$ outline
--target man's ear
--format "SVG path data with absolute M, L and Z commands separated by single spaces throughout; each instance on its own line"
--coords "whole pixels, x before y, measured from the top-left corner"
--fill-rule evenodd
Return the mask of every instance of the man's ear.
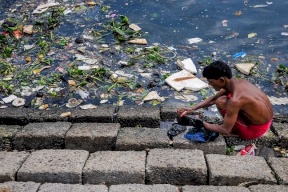
M 225 78 L 224 77 L 220 77 L 219 79 L 221 82 L 225 82 Z

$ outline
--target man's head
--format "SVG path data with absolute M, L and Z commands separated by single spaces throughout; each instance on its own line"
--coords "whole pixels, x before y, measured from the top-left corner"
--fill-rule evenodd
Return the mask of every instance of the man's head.
M 214 61 L 214 62 L 204 68 L 202 75 L 206 78 L 208 82 L 214 89 L 218 91 L 225 86 L 225 83 L 226 79 L 231 79 L 232 77 L 232 73 L 231 69 L 227 64 L 222 61 Z

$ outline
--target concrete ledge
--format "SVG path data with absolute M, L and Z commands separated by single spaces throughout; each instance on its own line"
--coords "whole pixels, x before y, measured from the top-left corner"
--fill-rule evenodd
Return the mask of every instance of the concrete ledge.
M 173 138 L 173 148 L 182 149 L 196 149 L 201 150 L 206 154 L 226 154 L 226 143 L 224 139 L 221 135 L 214 140 L 216 141 L 213 141 L 205 143 L 194 143 L 184 137 L 184 135 L 187 131 L 184 133 L 180 134 Z
M 288 185 L 288 158 L 270 158 L 269 157 L 268 162 L 270 165 L 270 166 L 275 173 L 277 179 L 279 184 L 283 184 Z
M 152 107 L 134 106 L 123 106 L 119 109 L 118 116 L 118 121 L 121 125 L 121 127 L 140 127 L 159 128 L 160 126 L 160 109 L 156 107 Z
M 288 124 L 286 123 L 279 123 L 273 122 L 273 126 L 275 129 L 278 135 L 280 140 L 279 142 L 279 146 L 283 147 L 284 148 L 288 148 Z
M 52 183 L 44 183 L 46 184 L 42 184 L 38 192 L 108 192 L 108 187 L 104 185 L 90 185 L 74 184 L 70 184 Z
M 24 125 L 28 124 L 29 120 L 28 119 L 28 109 L 24 108 L 13 108 L 15 107 L 11 108 L 0 109 L 0 124 L 15 125 Z
M 144 184 L 145 182 L 145 165 L 146 155 L 145 151 L 113 151 L 103 151 L 92 153 L 87 161 L 85 166 L 83 170 L 83 184 L 104 184 L 108 185 L 133 183 Z
M 109 192 L 178 192 L 181 190 L 177 187 L 172 185 L 166 184 L 147 185 L 139 184 L 127 184 L 125 185 L 113 185 L 109 187 Z
M 206 156 L 209 172 L 209 185 L 224 185 L 237 186 L 242 183 L 249 182 L 255 182 L 263 184 L 276 184 L 277 182 L 270 168 L 266 162 L 264 158 L 260 157 L 252 156 L 228 156 L 224 155 L 208 154 Z
M 43 149 L 61 149 L 65 148 L 65 135 L 71 126 L 71 123 L 67 122 L 49 122 L 47 123 L 31 123 L 27 125 L 20 131 L 16 133 L 14 144 L 15 145 L 15 149 L 20 150 L 27 150 L 34 149 L 38 150 Z
M 0 182 L 13 181 L 15 181 L 16 174 L 18 170 L 29 155 L 29 153 L 27 152 L 0 152 Z
M 182 188 L 182 192 L 214 192 L 216 191 L 221 192 L 250 192 L 249 189 L 245 188 L 246 187 L 230 186 L 183 186 Z
M 3 192 L 38 192 L 38 190 L 41 184 L 40 183 L 28 182 L 18 182 L 12 181 L 10 182 L 0 183 L 0 191 Z
M 252 192 L 265 192 L 263 191 L 268 192 L 287 192 L 288 190 L 288 186 L 280 185 L 265 185 L 261 184 L 259 185 L 254 185 L 249 187 L 249 190 Z
M 17 132 L 21 130 L 22 128 L 21 126 L 15 125 L 0 125 L 0 151 L 5 151 L 3 150 L 9 151 L 13 150 L 13 146 L 14 138 Z
M 17 181 L 32 181 L 42 183 L 50 182 L 53 183 L 76 184 L 82 184 L 82 170 L 87 159 L 89 155 L 88 151 L 78 150 L 41 150 L 30 153 L 32 154 L 30 155 L 19 170 L 17 174 Z
M 67 132 L 65 142 L 65 148 L 70 149 L 79 149 L 86 150 L 90 152 L 93 152 L 103 150 L 110 150 L 115 149 L 116 139 L 118 132 L 120 128 L 120 124 L 116 123 L 77 123 L 72 125 L 71 129 Z
M 121 128 L 119 133 L 117 137 L 116 146 L 116 150 L 135 150 L 139 151 L 144 150 L 148 148 L 150 149 L 155 148 L 167 148 L 171 147 L 170 144 L 170 140 L 168 137 L 165 129 L 155 128 L 154 129 L 148 128 Z
M 113 121 L 113 116 L 115 108 L 115 106 L 111 105 L 101 105 L 94 109 L 86 109 L 88 110 L 77 109 L 73 111 L 71 116 L 69 117 L 69 121 L 74 122 L 72 123 L 88 122 L 107 123 L 112 123 Z
M 61 114 L 66 112 L 70 112 L 73 113 L 73 110 L 71 109 L 52 109 L 50 110 L 29 110 L 28 115 L 29 121 L 30 123 L 39 122 L 52 122 L 63 121 L 67 121 L 69 120 L 69 116 L 65 117 L 61 117 Z
M 164 106 L 161 107 L 160 116 L 162 121 L 174 121 L 177 117 L 177 108 L 172 106 L 173 107 L 169 106 L 164 105 Z
M 149 151 L 147 158 L 146 171 L 146 179 L 148 184 L 164 184 L 187 185 L 202 185 L 207 183 L 207 169 L 205 160 L 203 152 L 199 150 L 179 149 L 153 149 Z
M 227 145 L 229 146 L 238 145 L 243 145 L 247 146 L 252 144 L 253 143 L 257 145 L 262 145 L 268 147 L 272 147 L 278 145 L 279 139 L 270 129 L 268 132 L 267 132 L 261 137 L 257 139 L 248 140 L 242 139 L 238 137 L 225 137 Z

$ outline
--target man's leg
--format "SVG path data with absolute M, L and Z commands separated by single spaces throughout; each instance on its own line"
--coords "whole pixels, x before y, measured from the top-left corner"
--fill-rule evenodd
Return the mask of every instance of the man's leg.
M 226 113 L 227 104 L 228 98 L 227 96 L 222 96 L 218 98 L 215 102 L 217 108 L 220 114 L 224 117 L 224 116 Z

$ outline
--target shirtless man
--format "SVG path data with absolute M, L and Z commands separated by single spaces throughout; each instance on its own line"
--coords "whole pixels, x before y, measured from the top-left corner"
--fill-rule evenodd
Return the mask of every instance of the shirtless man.
M 203 122 L 205 128 L 227 136 L 238 136 L 244 139 L 253 139 L 261 137 L 270 127 L 273 119 L 273 112 L 271 104 L 267 96 L 257 87 L 244 79 L 240 79 L 232 78 L 232 73 L 230 67 L 225 63 L 221 61 L 216 61 L 204 68 L 202 75 L 207 79 L 209 85 L 213 87 L 219 93 L 206 99 L 190 108 L 180 108 L 176 111 L 181 117 L 198 109 L 208 107 L 216 104 L 218 110 L 224 118 L 223 124 L 220 125 Z

